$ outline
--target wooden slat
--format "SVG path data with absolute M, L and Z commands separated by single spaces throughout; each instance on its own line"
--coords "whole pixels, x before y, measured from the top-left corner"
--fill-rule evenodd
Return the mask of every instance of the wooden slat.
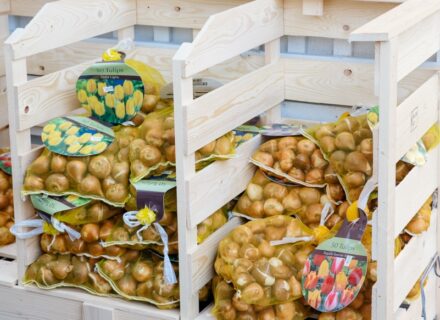
M 440 10 L 438 13 L 427 18 L 412 28 L 399 35 L 398 39 L 399 43 L 399 49 L 397 57 L 398 62 L 397 77 L 399 81 L 437 52 L 440 48 L 440 36 L 439 32 L 440 28 Z
M 43 6 L 45 4 L 49 2 L 53 2 L 56 0 L 15 0 L 11 1 L 11 15 L 24 16 L 34 16 Z
M 192 44 L 191 50 L 185 58 L 185 64 L 183 73 L 185 77 L 189 77 L 212 66 L 220 63 L 251 49 L 282 36 L 283 34 L 283 1 L 279 0 L 261 0 L 242 5 L 211 16 L 206 23 Z
M 117 320 L 115 317 L 113 308 L 105 307 L 100 306 L 92 303 L 86 302 L 83 305 L 83 320 Z
M 237 149 L 237 157 L 224 161 L 217 161 L 204 169 L 196 173 L 193 178 L 188 181 L 188 203 L 191 214 L 188 218 L 191 227 L 195 227 L 201 222 L 211 215 L 215 211 L 231 200 L 243 191 L 254 174 L 256 168 L 249 163 L 249 159 L 253 153 L 261 143 L 261 137 L 258 136 L 243 144 Z
M 0 260 L 0 286 L 4 286 L 11 287 L 15 285 L 17 281 L 18 277 L 17 276 L 17 262 L 15 261 Z
M 185 28 L 201 29 L 208 18 L 212 15 L 242 4 L 251 1 L 249 0 L 213 0 L 209 1 L 201 0 L 186 0 L 174 1 L 152 0 L 137 0 L 137 25 L 148 25 Z
M 213 268 L 214 263 L 217 252 L 218 243 L 223 239 L 236 227 L 241 224 L 241 219 L 237 218 L 234 218 L 229 221 L 221 228 L 214 233 L 200 245 L 196 247 L 195 251 L 191 253 L 191 261 L 193 265 L 193 271 L 192 280 L 194 284 L 194 288 L 195 292 L 202 288 L 208 281 L 212 279 L 214 273 Z
M 80 65 L 31 80 L 18 87 L 18 99 L 19 107 L 18 111 L 19 117 L 19 121 L 18 126 L 19 130 L 24 130 L 45 122 L 53 118 L 63 115 L 80 107 L 79 103 L 76 97 L 75 88 L 76 81 L 81 74 L 92 62 L 88 62 Z
M 23 33 L 18 37 L 14 37 L 14 41 L 9 43 L 12 45 L 14 58 L 17 59 L 73 43 L 106 33 L 134 25 L 136 17 L 136 0 L 127 0 L 123 1 L 111 0 L 98 0 L 94 1 L 82 0 L 70 0 L 68 1 L 59 1 L 46 4 L 37 14 L 26 27 Z
M 405 178 L 396 188 L 396 207 L 394 221 L 395 226 L 394 233 L 395 237 L 397 237 L 407 224 L 437 187 L 439 170 L 438 172 L 438 153 L 436 149 L 428 153 L 428 158 L 427 163 L 423 166 L 413 168 Z
M 399 105 L 397 112 L 397 131 L 396 162 L 402 158 L 406 153 L 438 119 L 439 78 L 438 74 L 435 74 L 420 87 L 415 92 Z
M 377 98 L 374 94 L 373 89 L 374 70 L 372 64 L 361 60 L 348 60 L 334 59 L 327 61 L 320 59 L 314 59 L 310 57 L 299 55 L 285 60 L 285 93 L 286 99 L 300 101 L 315 103 L 324 103 L 342 105 L 353 105 L 361 103 L 366 104 L 373 104 L 377 103 Z
M 411 289 L 418 280 L 431 261 L 437 251 L 436 244 L 436 234 L 437 212 L 433 212 L 431 219 L 431 224 L 428 230 L 420 235 L 413 237 L 396 258 L 394 267 L 395 273 L 399 275 L 399 281 L 397 281 L 393 291 L 395 296 L 393 310 L 395 313 Z
M 352 31 L 382 14 L 395 7 L 395 4 L 389 3 L 367 3 L 358 1 L 346 0 L 326 0 L 324 3 L 324 11 L 322 16 L 310 16 L 304 15 L 302 10 L 303 0 L 289 0 L 284 2 L 285 9 L 284 14 L 285 28 L 284 32 L 286 35 L 299 36 L 321 37 L 347 39 Z
M 187 130 L 182 134 L 187 135 L 187 154 L 194 152 L 210 142 L 216 139 L 249 120 L 276 105 L 284 101 L 284 83 L 283 64 L 279 62 L 264 67 L 227 84 L 197 99 L 190 105 L 186 107 Z M 219 122 L 223 125 L 218 126 Z
M 353 106 L 357 104 L 370 105 L 379 103 L 377 97 L 374 93 L 374 67 L 370 60 L 351 58 L 328 58 L 300 55 L 288 55 L 283 58 L 285 69 L 285 95 L 287 100 L 293 100 L 314 103 L 318 103 Z M 403 101 L 431 76 L 435 73 L 429 70 L 417 70 L 401 81 L 398 88 L 399 97 L 399 101 Z
M 3 257 L 3 258 L 16 259 L 17 257 L 17 251 L 16 244 L 14 243 L 9 245 L 0 247 L 0 258 Z
M 353 32 L 350 36 L 350 40 L 355 41 L 387 41 L 410 29 L 427 18 L 437 13 L 440 9 L 440 2 L 436 0 L 410 0 L 412 1 L 407 1 L 377 18 L 367 23 Z
M 321 16 L 323 15 L 324 7 L 324 0 L 303 0 L 303 13 L 304 15 L 315 16 Z

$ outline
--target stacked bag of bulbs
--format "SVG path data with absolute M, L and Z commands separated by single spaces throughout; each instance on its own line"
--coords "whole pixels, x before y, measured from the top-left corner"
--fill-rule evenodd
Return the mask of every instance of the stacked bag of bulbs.
M 14 221 L 13 190 L 11 172 L 12 168 L 11 164 L 11 160 L 9 150 L 5 149 L 0 149 L 0 247 L 8 245 L 15 241 L 15 236 L 10 232 L 10 228 L 14 225 Z
M 360 115 L 343 115 L 337 122 L 323 124 L 294 132 L 284 125 L 272 125 L 270 131 L 263 127 L 262 132 L 265 141 L 253 155 L 251 160 L 257 167 L 255 174 L 233 210 L 234 215 L 250 220 L 236 228 L 219 243 L 215 266 L 216 276 L 213 282 L 214 304 L 213 313 L 216 318 L 222 320 L 244 319 L 285 320 L 301 320 L 312 316 L 321 320 L 371 319 L 372 287 L 377 279 L 377 263 L 371 259 L 372 237 L 371 224 L 367 224 L 360 243 L 366 248 L 365 268 L 357 261 L 352 260 L 330 259 L 324 255 L 309 255 L 321 244 L 337 235 L 344 220 L 350 222 L 359 220 L 357 203 L 364 187 L 373 175 L 373 133 L 378 124 L 378 109 L 376 107 Z M 433 127 L 428 131 L 415 149 L 410 151 L 397 165 L 397 185 L 415 165 L 423 165 L 427 153 L 438 144 L 438 127 Z M 430 197 L 396 240 L 395 255 L 399 253 L 412 237 L 420 234 L 429 228 L 433 199 Z M 366 216 L 370 221 L 377 207 L 377 192 L 373 189 L 368 198 Z M 419 297 L 421 289 L 419 281 L 407 296 L 408 302 Z
M 28 267 L 23 282 L 47 289 L 62 287 L 76 287 L 101 296 L 118 296 L 131 300 L 147 302 L 165 310 L 179 305 L 178 262 L 178 240 L 177 229 L 173 100 L 160 95 L 165 83 L 158 71 L 136 60 L 126 59 L 122 52 L 110 50 L 103 55 L 103 61 L 85 70 L 78 80 L 76 89 L 79 105 L 87 113 L 82 116 L 69 116 L 53 119 L 44 126 L 41 137 L 44 147 L 41 153 L 28 167 L 24 178 L 22 194 L 30 197 L 36 213 L 36 219 L 22 221 L 13 226 L 12 231 L 20 239 L 39 236 L 42 255 Z M 235 144 L 234 133 L 231 132 L 199 150 L 197 164 L 201 168 L 216 160 L 227 159 L 234 156 Z M 228 221 L 228 206 L 215 212 L 198 226 L 198 241 L 202 241 Z M 211 291 L 208 286 L 200 291 L 200 300 L 207 300 Z

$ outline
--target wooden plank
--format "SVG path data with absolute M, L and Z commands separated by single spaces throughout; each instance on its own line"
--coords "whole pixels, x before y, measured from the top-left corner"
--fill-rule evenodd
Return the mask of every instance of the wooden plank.
M 284 2 L 285 9 L 284 12 L 284 19 L 285 23 L 284 30 L 285 35 L 320 37 L 347 39 L 352 31 L 384 13 L 389 10 L 395 7 L 396 4 L 380 2 L 369 3 L 350 0 L 326 0 L 324 6 L 324 11 L 322 16 L 310 16 L 304 15 L 302 10 L 303 0 L 290 0 Z
M 438 179 L 438 152 L 433 151 L 428 154 L 428 161 L 424 166 L 418 167 L 414 167 L 401 183 L 396 188 L 396 214 L 394 218 L 395 227 L 394 232 L 395 237 L 400 233 L 437 187 Z
M 399 45 L 397 71 L 397 75 L 398 81 L 402 79 L 437 52 L 440 48 L 440 35 L 439 31 L 440 27 L 440 10 L 438 13 L 427 18 L 426 19 L 405 32 L 400 34 L 398 38 Z
M 193 290 L 194 289 L 196 294 L 209 280 L 211 280 L 214 274 L 213 267 L 219 242 L 223 239 L 236 227 L 241 224 L 241 219 L 237 218 L 234 218 L 229 221 L 221 228 L 208 237 L 201 245 L 197 246 L 191 254 L 191 260 L 193 268 L 192 280 L 194 284 Z
M 16 245 L 15 243 L 0 247 L 0 258 L 3 257 L 3 258 L 16 259 L 17 257 L 17 250 Z
M 8 14 L 10 12 L 11 2 L 10 0 L 0 0 L 0 14 Z M 0 31 L 1 33 L 1 28 Z
M 237 157 L 224 161 L 218 161 L 198 172 L 188 182 L 188 197 L 189 211 L 192 214 L 188 217 L 190 227 L 195 227 L 201 222 L 211 215 L 215 211 L 231 200 L 245 190 L 249 181 L 255 173 L 255 167 L 249 163 L 249 159 L 261 143 L 261 137 L 257 136 L 243 144 L 237 150 Z
M 15 285 L 16 285 L 18 277 L 17 276 L 17 262 L 15 261 L 0 260 L 0 285 L 3 286 L 11 287 Z
M 22 319 L 45 320 L 53 320 L 57 319 L 70 320 L 82 320 L 82 303 L 80 302 L 54 296 L 49 298 L 45 292 L 41 291 L 38 293 L 29 292 L 24 289 L 17 287 L 12 288 L 8 287 L 0 286 L 0 298 L 2 302 L 2 306 L 0 309 L 0 319 L 20 320 Z M 17 303 L 17 301 L 21 301 L 23 303 Z
M 187 130 L 181 133 L 186 136 L 186 154 L 192 153 L 249 120 L 276 105 L 284 101 L 284 85 L 283 64 L 278 62 L 264 67 L 227 84 L 195 100 L 192 104 L 185 107 L 185 118 L 187 121 Z M 222 126 L 217 125 L 222 122 Z
M 73 43 L 106 33 L 128 27 L 133 25 L 136 18 L 136 0 L 116 1 L 118 0 L 98 0 L 94 1 L 82 0 L 70 0 L 66 1 L 59 1 L 46 4 L 37 14 L 25 28 L 23 32 L 11 42 L 14 58 L 18 59 Z
M 377 103 L 377 98 L 374 94 L 373 87 L 374 72 L 372 64 L 365 60 L 334 59 L 328 60 L 317 58 L 316 59 L 302 55 L 296 55 L 289 59 L 285 58 L 285 95 L 287 100 L 301 101 L 315 103 L 324 103 L 340 105 L 371 104 Z
M 188 196 L 188 186 L 187 181 L 191 179 L 195 174 L 195 154 L 187 155 L 184 154 L 185 143 L 183 135 L 179 134 L 176 137 L 176 164 L 177 186 L 177 209 L 179 222 L 178 227 L 179 255 L 180 303 L 181 319 L 194 319 L 199 311 L 198 294 L 194 287 L 192 280 L 193 268 L 190 253 L 193 248 L 197 246 L 197 227 L 189 227 L 188 221 L 190 214 Z M 186 43 L 181 46 L 176 54 L 173 58 L 173 84 L 175 112 L 175 128 L 176 132 L 184 132 L 185 124 L 183 106 L 191 104 L 193 100 L 193 79 L 184 77 L 183 73 L 184 59 L 192 48 Z
M 185 58 L 185 62 L 183 74 L 188 77 L 240 54 L 246 51 L 283 36 L 283 1 L 279 0 L 261 0 L 242 5 L 211 16 L 206 23 L 192 44 L 191 49 Z
M 7 42 L 5 44 L 5 62 L 7 73 L 8 107 L 9 121 L 11 136 L 12 137 L 10 146 L 11 150 L 11 159 L 14 164 L 12 168 L 12 173 L 14 200 L 14 213 L 15 221 L 18 222 L 25 220 L 30 212 L 35 212 L 29 201 L 26 201 L 19 196 L 21 192 L 23 178 L 26 168 L 22 167 L 20 160 L 20 155 L 31 150 L 31 137 L 30 130 L 18 131 L 18 123 L 19 117 L 16 111 L 19 108 L 17 86 L 27 81 L 26 59 L 14 60 L 12 56 L 13 54 L 11 45 Z M 18 270 L 18 278 L 22 280 L 25 270 L 25 263 L 28 252 L 26 242 L 22 240 L 17 240 Z M 13 41 L 21 35 L 22 30 L 16 30 L 7 41 Z
M 392 306 L 394 305 L 395 298 L 394 293 L 395 282 L 394 262 L 395 236 L 395 218 L 396 214 L 395 205 L 395 164 L 394 157 L 395 153 L 396 127 L 397 93 L 396 64 L 397 44 L 394 40 L 386 43 L 381 43 L 380 54 L 377 58 L 379 62 L 379 104 L 381 108 L 379 132 L 379 156 L 378 160 L 379 164 L 378 171 L 378 222 L 380 227 L 378 233 L 378 241 L 381 245 L 378 248 L 377 256 L 378 260 L 377 273 L 377 304 L 376 308 L 377 314 L 373 315 L 374 319 L 391 319 L 394 314 Z
M 437 215 L 434 211 L 431 218 L 431 225 L 428 230 L 420 235 L 413 237 L 410 241 L 399 254 L 396 259 L 394 269 L 400 280 L 396 282 L 394 289 L 394 303 L 393 308 L 395 313 L 413 286 L 423 273 L 433 258 L 437 251 L 436 244 L 436 231 Z
M 83 320 L 117 320 L 114 315 L 114 310 L 113 308 L 105 307 L 93 304 L 94 303 L 85 302 L 83 305 Z
M 440 2 L 436 0 L 411 0 L 404 3 L 389 11 L 377 18 L 367 23 L 350 34 L 350 41 L 387 41 L 410 29 L 431 16 L 437 14 L 440 10 Z
M 422 306 L 421 299 L 417 299 L 416 301 L 412 301 L 408 309 L 400 308 L 398 310 L 395 314 L 395 315 L 394 319 L 401 320 L 408 320 L 421 319 L 422 310 Z M 432 318 L 427 318 L 427 319 L 431 319 Z
M 286 55 L 284 58 L 285 74 L 285 95 L 287 100 L 351 106 L 358 104 L 370 105 L 377 104 L 378 100 L 374 92 L 374 67 L 370 60 L 354 58 L 336 58 L 318 57 L 303 55 Z M 399 102 L 406 98 L 435 72 L 428 70 L 418 70 L 399 82 L 398 93 Z
M 5 74 L 4 57 L 4 53 L 3 44 L 9 35 L 9 29 L 8 16 L 6 15 L 0 15 L 0 77 L 4 76 Z M 0 9 L 1 7 L 1 2 L 0 4 Z
M 186 0 L 174 1 L 152 0 L 137 0 L 137 25 L 148 25 L 170 27 L 186 28 L 201 29 L 208 18 L 212 15 L 242 4 L 251 1 L 249 0 L 213 0 L 209 1 L 199 0 Z
M 54 0 L 14 0 L 12 1 L 11 2 L 11 15 L 24 16 L 33 16 L 42 8 L 45 3 L 56 1 Z
M 303 0 L 303 13 L 304 15 L 315 16 L 322 16 L 324 11 L 324 1 L 322 0 Z
M 24 130 L 43 123 L 53 118 L 61 116 L 80 107 L 79 101 L 77 99 L 76 94 L 74 89 L 78 78 L 85 69 L 93 63 L 89 62 L 67 69 L 34 79 L 18 86 L 18 112 L 19 117 L 18 130 Z
M 435 74 L 398 106 L 397 113 L 397 141 L 395 162 L 399 161 L 412 146 L 414 146 L 423 135 L 438 119 L 439 79 L 438 74 Z

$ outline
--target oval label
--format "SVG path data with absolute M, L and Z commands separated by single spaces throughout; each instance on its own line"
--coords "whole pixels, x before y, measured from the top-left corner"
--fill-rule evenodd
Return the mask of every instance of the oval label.
M 93 65 L 87 69 L 79 78 L 76 85 L 77 96 L 83 108 L 87 110 L 90 115 L 102 121 L 114 124 L 120 124 L 132 119 L 141 108 L 143 103 L 144 95 L 144 85 L 140 76 L 135 70 L 123 62 L 101 62 Z
M 73 116 L 71 117 L 62 117 L 53 119 L 46 124 L 41 135 L 42 141 L 51 152 L 67 156 L 77 156 L 79 157 L 95 155 L 104 152 L 113 141 L 115 137 L 114 133 L 112 129 L 98 122 L 86 117 Z

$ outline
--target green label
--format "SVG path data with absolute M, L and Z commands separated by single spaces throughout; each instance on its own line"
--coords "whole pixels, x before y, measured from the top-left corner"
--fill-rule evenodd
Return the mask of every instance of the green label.
M 334 237 L 326 241 L 317 247 L 319 250 L 332 252 L 345 253 L 351 255 L 362 256 L 366 256 L 366 251 L 362 243 L 356 240 L 345 238 Z
M 77 82 L 76 86 L 77 96 L 82 106 L 90 115 L 103 121 L 114 124 L 120 124 L 132 119 L 141 108 L 143 103 L 145 89 L 140 75 L 132 68 L 123 62 L 102 62 L 93 65 L 82 74 Z
M 69 210 L 83 206 L 91 202 L 93 200 L 72 195 L 59 197 L 43 195 L 31 195 L 31 201 L 35 209 L 41 211 L 50 215 L 53 215 L 59 212 Z
M 73 116 L 67 117 L 56 118 L 50 121 L 43 129 L 41 137 L 43 142 L 50 151 L 59 154 L 67 156 L 87 156 L 99 154 L 106 150 L 108 146 L 112 143 L 115 137 L 113 130 L 105 126 L 98 122 L 86 117 Z

